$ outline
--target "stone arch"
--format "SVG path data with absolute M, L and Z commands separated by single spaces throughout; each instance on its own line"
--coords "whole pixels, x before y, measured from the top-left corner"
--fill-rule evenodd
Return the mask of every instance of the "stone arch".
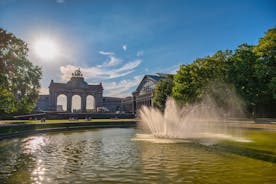
M 96 106 L 95 97 L 92 95 L 87 95 L 86 98 L 86 112 L 95 112 L 96 110 Z
M 81 107 L 82 103 L 81 96 L 77 94 L 74 94 L 72 97 L 72 101 L 71 112 L 81 112 Z
M 95 100 L 94 105 L 95 103 L 94 108 L 97 109 L 97 107 L 102 107 L 103 105 L 103 88 L 102 83 L 96 84 L 89 84 L 85 81 L 80 69 L 77 69 L 76 71 L 72 73 L 71 79 L 66 83 L 57 83 L 52 80 L 51 81 L 49 88 L 49 102 L 50 108 L 48 109 L 55 110 L 57 109 L 57 97 L 59 94 L 63 94 L 67 96 L 67 112 L 71 113 L 73 109 L 82 109 L 81 110 L 80 112 L 86 112 L 86 109 L 87 95 L 91 95 L 93 96 Z M 79 95 L 78 100 L 78 104 L 77 108 L 75 106 L 75 100 L 76 102 L 74 95 Z M 73 106 L 72 101 L 74 101 L 74 105 Z
M 59 111 L 67 111 L 67 102 L 68 100 L 66 95 L 64 94 L 60 94 L 57 96 L 56 105 L 56 110 Z

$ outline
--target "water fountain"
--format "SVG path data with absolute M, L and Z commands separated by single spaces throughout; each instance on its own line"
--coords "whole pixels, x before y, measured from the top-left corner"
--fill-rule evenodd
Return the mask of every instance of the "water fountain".
M 154 138 L 171 139 L 199 139 L 203 138 L 220 139 L 227 139 L 229 140 L 246 142 L 250 141 L 241 137 L 241 130 L 234 130 L 229 131 L 229 125 L 225 121 L 224 116 L 225 112 L 221 109 L 217 107 L 216 103 L 214 101 L 210 96 L 206 96 L 202 102 L 195 104 L 190 105 L 186 105 L 181 107 L 171 98 L 167 99 L 166 106 L 164 112 L 161 112 L 158 108 L 143 106 L 140 111 L 140 127 L 145 131 L 150 133 L 150 135 L 139 134 L 138 137 L 149 137 L 151 134 Z

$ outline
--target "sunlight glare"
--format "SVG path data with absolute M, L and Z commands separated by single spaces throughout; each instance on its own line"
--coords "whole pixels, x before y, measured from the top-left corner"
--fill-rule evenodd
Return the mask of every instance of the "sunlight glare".
M 58 48 L 56 43 L 52 40 L 48 38 L 43 38 L 45 39 L 40 39 L 35 42 L 35 48 L 34 46 L 35 52 L 41 59 L 45 59 L 49 60 L 57 57 L 58 53 Z

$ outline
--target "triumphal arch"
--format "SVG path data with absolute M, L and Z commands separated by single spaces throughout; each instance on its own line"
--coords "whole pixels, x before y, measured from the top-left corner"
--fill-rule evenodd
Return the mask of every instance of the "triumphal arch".
M 103 90 L 102 83 L 94 85 L 91 85 L 84 81 L 84 79 L 83 75 L 80 70 L 81 69 L 77 69 L 74 73 L 72 73 L 71 79 L 66 83 L 57 83 L 52 80 L 51 81 L 49 88 L 49 102 L 50 110 L 57 110 L 57 100 L 59 96 L 60 95 L 64 95 L 66 96 L 67 106 L 67 112 L 72 112 L 72 98 L 76 95 L 80 96 L 81 108 L 81 112 L 86 112 L 86 108 L 87 98 L 91 96 L 94 98 L 93 103 L 94 109 L 97 109 L 97 107 L 102 107 L 103 105 Z

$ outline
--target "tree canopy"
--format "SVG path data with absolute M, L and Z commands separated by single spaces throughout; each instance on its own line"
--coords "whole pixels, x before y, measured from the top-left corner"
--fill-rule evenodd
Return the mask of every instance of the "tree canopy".
M 269 89 L 269 81 L 270 83 L 269 70 L 270 70 L 269 65 L 258 58 L 258 57 L 253 51 L 254 47 L 246 44 L 241 44 L 236 50 L 234 55 L 230 59 L 229 81 L 234 84 L 238 92 L 243 98 L 248 107 L 251 109 L 255 108 L 257 104 L 268 103 L 272 99 L 272 95 Z
M 266 66 L 267 67 L 265 71 L 264 70 L 262 75 L 265 75 L 266 79 L 268 82 L 269 91 L 270 91 L 272 95 L 274 100 L 276 101 L 276 28 L 272 28 L 267 31 L 264 37 L 260 39 L 258 45 L 257 45 L 253 48 L 253 52 L 258 56 L 258 62 Z
M 41 75 L 42 75 L 41 68 L 32 64 L 27 58 L 28 50 L 27 44 L 23 41 L 21 39 L 17 38 L 11 33 L 6 32 L 4 29 L 0 28 L 0 92 L 0 116 L 11 114 L 26 113 L 31 111 L 34 107 L 39 92 Z
M 276 28 L 272 28 L 267 31 L 264 37 L 260 38 L 259 41 L 258 45 L 255 46 L 254 49 L 253 49 L 257 56 L 262 57 L 260 58 L 266 59 L 269 63 L 274 64 L 274 68 L 275 67 L 276 55 Z
M 223 52 L 219 51 L 212 56 L 208 56 L 204 58 L 200 58 L 196 59 L 193 63 L 186 65 L 181 65 L 179 70 L 175 76 L 174 79 L 173 93 L 172 94 L 175 99 L 184 103 L 193 103 L 201 100 L 204 95 L 209 87 L 208 83 L 215 81 L 215 80 L 220 81 L 225 79 L 227 75 L 228 65 L 227 66 L 228 57 L 232 55 L 231 51 L 227 51 Z
M 155 89 L 154 98 L 155 99 L 154 103 L 159 107 L 164 108 L 160 104 L 164 104 L 160 97 L 164 96 L 161 91 L 165 88 L 167 91 L 171 91 L 165 87 L 172 87 L 171 94 L 179 103 L 195 103 L 201 101 L 205 94 L 212 94 L 219 105 L 223 107 L 227 107 L 226 99 L 231 99 L 231 94 L 233 91 L 245 101 L 246 108 L 249 112 L 253 112 L 257 111 L 262 112 L 267 111 L 271 116 L 276 116 L 275 107 L 276 109 L 276 28 L 272 28 L 265 33 L 264 37 L 260 38 L 258 45 L 254 46 L 246 44 L 239 45 L 236 50 L 218 51 L 213 55 L 202 58 L 199 58 L 190 64 L 181 65 L 173 80 L 173 85 L 165 85 L 165 82 L 160 82 Z M 220 97 L 216 91 L 223 91 L 224 91 Z
M 165 79 L 161 80 L 156 84 L 154 92 L 153 102 L 154 106 L 155 106 L 161 109 L 162 110 L 164 110 L 166 101 L 169 96 L 171 96 L 173 81 L 173 75 L 167 75 Z

